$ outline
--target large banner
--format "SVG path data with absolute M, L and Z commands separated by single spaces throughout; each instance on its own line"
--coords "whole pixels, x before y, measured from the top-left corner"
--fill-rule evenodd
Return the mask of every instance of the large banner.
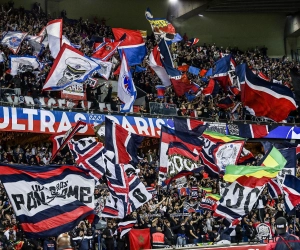
M 98 125 L 104 122 L 106 116 L 115 122 L 133 133 L 149 137 L 153 137 L 160 138 L 160 133 L 161 125 L 167 125 L 172 126 L 173 122 L 169 124 L 169 120 L 167 119 L 124 116 L 116 116 L 101 114 L 82 113 L 63 111 L 58 111 L 31 109 L 24 108 L 4 107 L 0 107 L 0 130 L 5 131 L 24 132 L 28 132 L 48 134 L 52 134 L 66 132 L 80 120 L 85 122 L 89 125 L 78 133 L 88 135 L 94 135 L 93 127 Z
M 156 118 L 132 116 L 112 115 L 100 114 L 82 113 L 63 111 L 30 109 L 26 108 L 4 107 L 0 105 L 0 130 L 4 131 L 19 132 L 28 132 L 50 134 L 65 132 L 75 125 L 78 120 L 82 120 L 88 124 L 88 128 L 81 130 L 80 133 L 87 135 L 94 135 L 93 127 L 104 122 L 106 116 L 110 119 L 119 124 L 131 132 L 140 135 L 150 137 L 160 138 L 161 125 L 166 125 L 171 128 L 174 128 L 174 123 L 172 119 Z M 274 124 L 269 130 L 266 136 L 256 138 L 291 139 L 300 139 L 300 127 L 288 126 L 280 126 L 274 127 Z M 239 134 L 237 125 L 234 125 L 236 129 L 232 131 L 232 123 L 229 130 L 225 123 L 220 123 L 214 122 L 209 124 L 209 128 L 206 130 L 227 134 L 244 136 L 243 134 Z

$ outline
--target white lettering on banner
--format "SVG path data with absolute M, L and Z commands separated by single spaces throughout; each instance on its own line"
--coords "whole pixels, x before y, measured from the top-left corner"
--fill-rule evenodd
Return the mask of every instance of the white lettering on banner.
M 38 115 L 38 110 L 34 109 L 23 109 L 23 113 L 26 114 L 27 114 L 28 118 L 28 126 L 27 130 L 33 131 L 33 115 Z
M 139 134 L 145 136 L 159 137 L 160 135 L 161 125 L 165 125 L 165 121 L 162 119 L 156 119 L 155 124 L 158 130 L 156 132 L 155 130 L 154 123 L 152 118 L 147 118 L 147 121 L 145 118 L 137 117 L 131 117 L 135 120 L 136 129 L 133 127 L 125 116 L 121 118 L 121 123 L 116 117 L 112 116 L 107 116 L 109 119 L 122 126 L 122 127 L 135 134 Z M 149 128 L 150 126 L 150 130 L 149 132 Z M 148 119 L 148 124 L 147 122 Z
M 55 121 L 55 117 L 53 113 L 45 110 L 40 110 L 40 121 L 41 125 L 40 131 L 42 132 L 46 132 L 46 128 L 48 128 L 49 132 L 55 132 L 54 127 Z M 49 119 L 49 121 L 47 121 L 46 117 L 50 118 Z
M 134 118 L 138 132 L 140 135 L 149 136 L 150 136 L 150 133 L 148 131 L 148 126 L 146 122 L 143 118 L 138 117 L 134 117 Z
M 164 120 L 160 119 L 157 119 L 156 122 L 156 127 L 160 130 L 157 131 L 157 135 L 160 137 L 161 128 L 162 127 L 160 126 L 165 124 Z
M 66 113 L 64 111 L 62 114 L 61 122 L 60 120 L 59 126 L 58 128 L 57 133 L 62 133 L 60 132 L 68 131 L 72 126 L 70 122 Z
M 75 122 L 78 122 L 79 120 L 84 121 L 86 121 L 86 117 L 82 114 L 80 113 L 76 113 L 74 117 Z M 83 134 L 87 132 L 88 128 L 88 126 L 85 126 L 79 130 L 78 133 L 79 133 Z
M 122 127 L 126 129 L 130 132 L 133 133 L 137 133 L 133 128 L 129 122 L 126 118 L 127 117 L 123 117 L 122 120 Z
M 17 109 L 15 108 L 11 108 L 12 122 L 12 130 L 25 130 L 25 124 L 18 124 Z
M 7 107 L 2 107 L 3 111 L 3 121 L 4 122 L 0 123 L 0 129 L 3 129 L 8 127 L 9 123 L 9 108 Z
M 151 130 L 151 135 L 155 136 L 155 132 L 154 125 L 152 119 L 149 118 L 148 121 L 149 121 L 149 125 Z
M 61 206 L 78 200 L 90 207 L 94 209 L 94 199 L 93 197 L 94 179 L 86 179 L 71 173 L 63 179 L 42 185 L 34 181 L 29 182 L 22 180 L 18 182 L 18 185 L 13 182 L 6 183 L 4 184 L 13 207 L 17 215 L 24 214 L 28 216 L 32 216 L 52 206 L 60 205 Z M 18 189 L 21 184 L 22 190 Z

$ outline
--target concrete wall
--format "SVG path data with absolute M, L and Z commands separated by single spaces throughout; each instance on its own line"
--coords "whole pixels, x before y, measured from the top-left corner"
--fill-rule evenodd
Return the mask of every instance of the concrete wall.
M 237 46 L 241 49 L 246 49 L 249 47 L 261 46 L 265 45 L 268 49 L 268 54 L 272 56 L 282 56 L 284 53 L 284 39 L 285 15 L 281 14 L 260 14 L 238 13 L 211 13 L 205 12 L 203 17 L 196 16 L 178 24 L 177 24 L 179 32 L 186 32 L 189 38 L 196 37 L 200 39 L 199 44 L 215 42 L 217 45 L 225 47 L 228 46 Z

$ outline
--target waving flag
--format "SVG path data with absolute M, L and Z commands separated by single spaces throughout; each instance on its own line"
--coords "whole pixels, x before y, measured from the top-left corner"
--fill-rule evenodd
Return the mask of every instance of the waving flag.
M 193 38 L 188 41 L 187 42 L 187 46 L 192 46 L 198 43 L 199 41 L 199 39 L 197 38 Z
M 160 182 L 165 180 L 165 175 L 168 171 L 168 157 L 167 153 L 170 141 L 171 142 L 180 142 L 184 144 L 191 152 L 198 154 L 199 150 L 200 151 L 203 144 L 202 143 L 197 137 L 186 132 L 177 131 L 172 129 L 165 126 L 162 126 L 161 131 L 161 136 L 160 157 L 159 179 Z
M 213 150 L 213 154 L 215 163 L 220 169 L 220 170 L 224 171 L 227 165 L 236 165 L 240 156 L 244 145 L 244 141 L 233 141 L 235 142 L 221 143 L 217 144 L 217 145 Z
M 164 98 L 165 94 L 165 89 L 167 88 L 163 85 L 156 85 L 155 87 L 157 91 L 157 98 Z
M 121 40 L 114 42 L 104 42 L 102 43 L 98 46 L 97 47 L 92 56 L 99 59 L 103 61 L 108 61 L 113 55 L 119 46 L 123 42 L 126 37 L 126 34 L 124 34 L 124 36 L 119 39 Z
M 120 200 L 123 205 L 122 209 L 118 213 L 119 218 L 121 218 L 125 216 L 129 213 L 130 213 L 129 204 L 129 200 L 128 196 L 129 190 L 129 185 L 127 176 L 124 168 L 124 164 L 112 164 L 114 163 L 108 161 L 107 164 L 106 173 L 107 185 L 111 195 L 116 199 Z
M 222 109 L 226 109 L 230 108 L 234 106 L 234 103 L 230 95 L 225 96 L 227 97 L 221 99 L 218 103 L 217 106 Z
M 129 189 L 129 195 L 128 193 L 129 199 L 129 206 L 130 212 L 136 211 L 136 210 L 147 202 L 152 199 L 152 194 L 148 192 L 146 187 L 145 186 L 135 174 L 130 174 L 128 173 L 133 170 L 128 171 L 125 166 L 125 170 L 128 177 Z
M 145 16 L 146 18 L 149 22 L 151 26 L 153 32 L 156 37 L 156 39 L 159 39 L 161 36 L 168 40 L 173 40 L 175 37 L 176 32 L 174 26 L 164 18 L 153 18 L 153 16 L 149 8 L 146 9 Z
M 183 143 L 179 142 L 170 142 L 167 153 L 170 156 L 175 154 L 176 155 L 180 155 L 185 157 L 194 161 L 198 161 L 199 159 L 199 155 L 194 153 L 190 151 L 188 147 L 186 147 Z
M 62 133 L 57 135 L 53 135 L 49 138 L 52 142 L 53 146 L 52 149 L 52 153 L 51 160 L 55 159 L 56 156 L 58 152 L 64 148 L 67 144 L 74 136 L 75 134 L 86 126 L 86 123 L 82 121 L 78 121 L 75 126 L 69 129 L 66 133 Z
M 166 86 L 166 87 L 171 85 L 171 82 L 169 76 L 166 71 L 162 64 L 160 50 L 159 52 L 158 46 L 155 46 L 149 57 L 149 64 L 150 66 L 155 72 L 160 79 L 163 85 Z
M 136 164 L 138 163 L 137 152 L 138 148 L 141 144 L 144 138 L 143 136 L 137 135 L 132 133 L 128 131 L 120 125 L 107 118 L 106 117 L 105 122 L 105 145 L 106 149 L 111 151 L 115 153 L 115 156 L 113 162 L 117 164 L 121 163 L 126 164 L 130 163 Z
M 168 154 L 168 164 L 167 169 L 168 167 L 167 178 L 168 178 L 176 176 L 179 172 L 186 171 L 193 171 L 193 170 L 198 168 L 198 165 L 195 161 L 190 158 L 183 155 L 179 155 L 171 154 L 173 155 Z M 194 154 L 189 150 L 186 155 L 189 154 Z M 169 154 L 169 149 L 168 152 Z
M 135 101 L 137 93 L 136 90 L 131 74 L 125 53 L 123 53 L 123 57 L 122 59 L 120 73 L 118 81 L 118 96 L 120 100 L 124 103 L 121 107 L 121 112 L 130 112 L 133 105 Z
M 147 249 L 151 249 L 151 242 L 150 238 L 151 238 L 150 228 L 146 228 L 148 229 L 132 229 L 129 233 L 129 242 L 130 250 L 136 250 Z
M 134 227 L 137 222 L 137 220 L 130 220 L 132 221 L 119 222 L 118 224 L 118 228 L 116 230 L 117 233 L 120 233 L 120 238 L 121 238 L 126 234 Z
M 279 122 L 287 118 L 290 112 L 297 108 L 293 95 L 292 91 L 288 88 L 282 85 L 268 82 L 254 75 L 250 69 L 246 68 L 245 82 L 244 93 L 241 94 L 244 95 L 243 102 L 244 105 L 251 114 L 256 116 L 269 118 L 277 122 Z
M 209 172 L 210 176 L 213 176 L 218 177 L 219 175 L 219 168 L 215 163 L 213 157 L 213 149 L 217 144 L 218 143 L 222 143 L 229 142 L 237 140 L 243 140 L 243 138 L 234 136 L 229 136 L 215 132 L 207 131 L 205 131 L 200 138 L 204 145 L 203 146 L 200 152 L 200 157 L 202 161 L 205 166 L 206 171 Z
M 44 45 L 34 40 L 29 40 L 28 42 L 31 47 L 32 47 L 33 55 L 37 57 L 40 56 L 40 55 L 43 51 L 45 47 L 44 46 Z
M 89 170 L 90 175 L 97 181 L 102 178 L 106 171 L 106 165 L 109 160 L 113 158 L 113 153 L 105 149 L 102 143 L 96 141 L 96 139 L 92 137 L 88 138 L 84 138 L 77 141 L 72 140 L 67 143 L 77 165 L 82 168 Z
M 194 75 L 198 76 L 200 71 L 200 69 L 192 66 L 190 66 L 188 70 L 188 72 Z
M 146 47 L 140 31 L 131 30 L 119 28 L 113 28 L 112 30 L 116 40 L 121 40 L 124 34 L 126 34 L 126 39 L 122 42 L 122 46 L 119 46 L 118 48 L 121 59 L 124 51 L 128 62 L 128 65 L 132 66 L 134 65 L 141 64 L 145 57 L 147 53 Z
M 243 166 L 229 165 L 226 167 L 226 171 L 224 177 L 223 177 L 225 181 L 229 182 L 233 182 L 234 181 L 241 176 L 251 176 L 256 178 L 265 177 L 271 179 L 276 177 L 279 171 L 283 169 L 287 161 L 286 160 L 280 152 L 276 148 L 272 146 L 272 147 L 263 158 L 261 163 L 260 165 L 262 166 Z
M 46 27 L 46 31 L 48 39 L 49 44 L 49 48 L 51 52 L 51 56 L 54 58 L 56 58 L 59 53 L 60 50 L 62 45 L 62 41 L 63 25 L 63 20 L 61 19 L 56 19 L 49 22 Z
M 279 149 L 279 151 L 287 161 L 282 170 L 278 173 L 277 180 L 280 185 L 283 183 L 285 175 L 292 175 L 296 176 L 297 157 L 296 152 L 296 148 L 286 148 L 284 149 Z
M 231 219 L 232 220 L 236 219 L 248 214 L 252 209 L 259 196 L 263 190 L 265 186 L 269 180 L 269 178 L 265 177 L 260 178 L 252 177 L 241 176 L 225 189 L 225 191 L 221 198 L 215 211 L 214 216 L 219 216 Z
M 254 156 L 250 151 L 243 147 L 240 157 L 238 160 L 238 165 L 244 165 L 248 163 L 253 163 L 251 162 L 255 161 L 255 157 Z
M 214 98 L 219 92 L 219 86 L 214 79 L 210 79 L 208 85 L 203 89 L 202 94 L 207 95 L 205 96 L 209 95 L 212 95 Z
M 158 46 L 159 45 L 160 52 L 163 58 L 162 62 L 165 69 L 170 78 L 172 84 L 175 92 L 177 96 L 183 96 L 183 95 L 191 90 L 195 89 L 195 85 L 190 83 L 189 79 L 187 78 L 186 74 L 182 74 L 178 69 L 174 68 L 174 66 L 170 52 L 165 40 L 163 39 L 159 42 Z
M 100 67 L 101 68 L 96 71 L 101 77 L 102 77 L 107 80 L 108 80 L 110 75 L 113 64 L 111 62 L 101 61 L 100 59 L 94 58 L 92 57 L 91 59 L 97 63 Z
M 217 80 L 222 88 L 226 91 L 227 91 L 229 85 L 232 85 L 230 84 L 229 73 L 227 72 L 231 72 L 235 71 L 235 66 L 236 64 L 234 60 L 231 55 L 228 55 L 218 60 L 215 64 L 215 68 L 213 71 L 213 78 Z
M 282 186 L 284 194 L 285 204 L 285 208 L 287 213 L 289 214 L 293 211 L 296 206 L 300 204 L 300 179 L 292 175 L 286 175 L 283 183 Z
M 93 179 L 84 170 L 74 166 L 40 166 L 2 165 L 0 168 L 1 173 L 0 179 L 5 188 L 17 218 L 21 225 L 23 232 L 30 238 L 45 238 L 55 236 L 74 229 L 80 221 L 84 220 L 88 216 L 94 214 L 94 197 L 93 193 L 95 184 Z
M 6 46 L 15 54 L 17 54 L 18 53 L 22 42 L 27 35 L 29 33 L 21 32 L 17 32 L 9 31 L 5 33 L 1 41 L 1 44 Z
M 10 56 L 10 61 L 11 75 L 16 75 L 27 72 L 31 72 L 35 69 L 39 68 L 39 64 L 36 57 L 34 56 Z
M 270 195 L 272 199 L 278 199 L 280 195 L 281 196 L 283 192 L 281 186 L 276 180 L 272 179 L 268 182 L 268 189 L 269 195 Z
M 72 84 L 83 82 L 88 79 L 89 76 L 96 70 L 100 69 L 100 66 L 95 62 L 86 56 L 81 52 L 77 50 L 69 45 L 63 44 L 59 53 L 53 64 L 46 80 L 45 84 L 43 88 L 44 91 L 59 91 L 64 89 Z
M 194 135 L 198 137 L 201 136 L 206 129 L 208 127 L 206 123 L 199 120 L 192 119 L 188 118 L 187 119 L 183 118 L 173 117 L 174 125 L 176 131 L 180 131 Z

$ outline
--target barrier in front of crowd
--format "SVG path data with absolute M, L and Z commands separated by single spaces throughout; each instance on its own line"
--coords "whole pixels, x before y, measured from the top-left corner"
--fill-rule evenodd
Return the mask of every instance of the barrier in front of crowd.
M 0 131 L 23 132 L 27 132 L 49 134 L 53 134 L 67 131 L 71 126 L 75 125 L 78 120 L 84 121 L 91 126 L 80 131 L 80 133 L 87 135 L 94 135 L 93 127 L 104 122 L 106 117 L 111 119 L 131 132 L 144 136 L 159 138 L 161 126 L 164 125 L 174 128 L 174 123 L 171 116 L 155 116 L 138 114 L 134 113 L 128 114 L 105 112 L 107 113 L 91 113 L 77 110 L 60 109 L 50 110 L 40 109 L 0 106 Z M 300 127 L 298 127 L 294 124 L 261 124 L 258 126 L 262 126 L 268 133 L 262 138 L 271 139 L 300 139 Z M 253 125 L 242 121 L 230 122 L 222 121 L 216 122 L 207 119 L 209 126 L 208 130 L 225 134 L 238 135 L 248 138 L 248 136 L 242 134 L 238 127 L 243 124 L 251 126 Z M 254 128 L 249 127 L 249 131 Z M 252 138 L 256 138 L 254 135 Z M 252 134 L 255 135 L 254 131 Z
M 196 246 L 190 247 L 190 246 L 178 248 L 176 246 L 176 250 L 199 250 L 228 250 L 226 249 L 235 250 L 265 250 L 267 245 L 265 244 L 255 244 L 249 245 L 250 244 L 245 245 L 243 244 L 235 245 L 237 244 L 232 244 L 230 245 L 222 245 L 218 246 L 216 245 L 200 246 Z M 161 248 L 160 250 L 173 249 L 171 248 Z

